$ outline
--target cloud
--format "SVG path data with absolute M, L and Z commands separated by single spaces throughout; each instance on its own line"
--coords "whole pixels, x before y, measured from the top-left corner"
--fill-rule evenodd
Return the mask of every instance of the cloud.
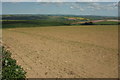
M 103 4 L 99 2 L 102 1 L 104 1 L 102 0 L 4 0 L 4 2 L 10 2 L 8 1 L 15 2 L 27 2 L 31 1 L 32 2 L 41 2 L 39 3 L 44 2 L 45 2 L 44 5 L 46 5 L 50 3 L 51 5 L 51 2 L 60 2 L 56 4 L 53 4 L 57 7 L 59 7 L 63 5 L 61 4 L 68 5 L 67 3 L 63 3 L 66 2 L 70 2 L 68 1 L 72 2 L 71 1 L 75 2 L 70 4 L 70 9 L 75 9 L 81 11 L 86 11 L 84 10 L 89 9 L 93 11 L 98 10 L 112 10 L 118 8 L 118 3 L 116 2 L 111 3 L 107 4 Z M 85 3 L 88 5 L 84 6 L 81 6 L 82 3 L 81 4 L 79 2 L 91 2 L 89 3 Z M 110 1 L 119 1 L 117 0 L 109 0 L 110 3 Z M 104 0 L 105 1 L 108 1 L 108 0 Z
M 118 9 L 118 3 L 117 2 L 107 3 L 93 2 L 88 3 L 88 2 L 83 4 L 85 4 L 83 7 L 82 3 L 79 3 L 75 2 L 77 3 L 72 3 L 70 7 L 70 8 L 76 10 L 74 9 L 81 11 L 82 12 L 88 10 L 93 11 L 91 12 L 96 11 L 107 10 L 111 10 Z M 91 0 L 91 1 L 92 1 L 93 0 Z M 96 1 L 97 1 L 98 0 L 96 0 Z
M 3 2 L 35 2 L 37 0 L 0 0 Z
M 2 0 L 2 2 L 119 2 L 119 0 Z
M 77 10 L 84 11 L 84 8 L 80 6 L 80 3 L 72 3 L 70 6 L 71 9 L 76 9 Z
M 119 7 L 117 6 L 118 4 L 114 2 L 114 3 L 105 4 L 99 3 L 89 3 L 88 8 L 94 10 L 104 10 L 102 9 L 107 10 L 111 10 Z
M 84 9 L 82 8 L 80 8 L 80 11 L 84 11 Z
M 72 9 L 74 9 L 74 7 L 72 6 L 69 7 Z
M 119 2 L 119 0 L 76 0 L 79 2 Z

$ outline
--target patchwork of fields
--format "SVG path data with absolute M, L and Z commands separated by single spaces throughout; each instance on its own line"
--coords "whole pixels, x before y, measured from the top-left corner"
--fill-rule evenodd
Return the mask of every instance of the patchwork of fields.
M 97 25 L 98 26 L 94 25 L 90 26 L 63 26 L 55 27 L 57 26 L 52 27 L 48 27 L 22 28 L 7 28 L 2 30 L 3 34 L 3 41 L 5 45 L 9 48 L 12 53 L 12 57 L 17 60 L 17 64 L 22 66 L 27 73 L 27 78 L 78 78 L 117 78 L 118 76 L 118 29 L 117 25 Z

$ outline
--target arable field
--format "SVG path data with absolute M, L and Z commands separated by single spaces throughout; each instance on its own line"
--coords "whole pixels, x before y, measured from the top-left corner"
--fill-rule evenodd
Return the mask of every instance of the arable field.
M 63 26 L 55 27 L 57 26 L 51 27 L 35 27 L 27 28 L 9 28 L 3 29 L 3 42 L 8 48 L 12 53 L 12 57 L 17 60 L 17 64 L 22 66 L 27 73 L 27 75 L 26 73 L 27 78 L 117 78 L 118 76 L 118 26 L 116 25 L 97 25 L 93 25 L 91 26 Z

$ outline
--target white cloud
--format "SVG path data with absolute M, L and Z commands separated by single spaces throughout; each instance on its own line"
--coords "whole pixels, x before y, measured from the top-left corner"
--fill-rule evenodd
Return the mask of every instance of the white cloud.
M 104 4 L 100 3 L 90 3 L 88 6 L 89 9 L 98 10 L 104 10 L 102 9 L 107 10 L 111 10 L 119 7 L 117 5 L 119 4 L 115 3 Z
M 75 9 L 80 11 L 84 11 L 85 9 L 82 7 L 81 7 L 79 3 L 72 3 L 70 6 L 71 9 Z
M 82 8 L 80 8 L 80 11 L 84 11 L 84 9 Z
M 72 6 L 69 7 L 72 9 L 74 9 L 74 7 Z
M 0 0 L 3 2 L 35 2 L 37 0 Z
M 119 0 L 2 0 L 2 2 L 119 2 Z
M 82 3 L 72 3 L 70 7 L 72 9 L 81 10 L 79 11 L 84 11 L 88 10 L 88 9 L 92 11 L 101 10 L 113 10 L 118 8 L 118 3 L 117 2 L 111 3 L 107 3 L 93 2 L 89 2 L 91 3 L 86 3 L 86 6 L 81 6 Z M 91 0 L 91 1 L 92 1 L 93 0 Z M 97 1 L 98 0 L 96 0 L 96 1 Z

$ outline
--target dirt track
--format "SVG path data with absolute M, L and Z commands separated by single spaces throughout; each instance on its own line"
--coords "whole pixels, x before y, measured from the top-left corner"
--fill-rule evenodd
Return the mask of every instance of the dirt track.
M 118 49 L 118 31 L 117 26 L 85 26 L 79 27 L 81 26 L 66 27 L 62 26 L 64 27 L 46 27 L 26 28 L 19 28 L 3 29 L 3 41 L 9 48 L 12 53 L 12 57 L 17 60 L 17 64 L 21 65 L 27 72 L 27 77 L 30 78 L 54 78 L 58 77 L 63 78 L 110 78 L 117 78 L 118 76 Z

